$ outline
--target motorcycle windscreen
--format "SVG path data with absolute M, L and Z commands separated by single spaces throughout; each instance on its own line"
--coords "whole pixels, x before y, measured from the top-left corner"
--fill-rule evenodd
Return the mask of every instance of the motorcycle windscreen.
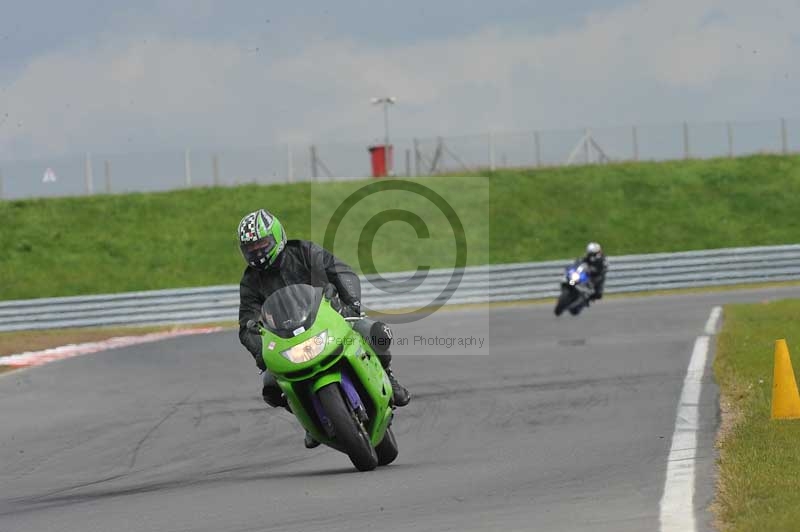
M 271 332 L 283 338 L 291 338 L 304 332 L 313 325 L 322 299 L 322 289 L 304 284 L 288 285 L 276 291 L 266 300 L 262 307 L 262 324 Z
M 584 262 L 581 265 L 569 267 L 567 270 L 567 277 L 571 284 L 586 284 L 589 280 L 589 276 Z
M 584 283 L 588 283 L 589 281 L 589 277 L 588 266 L 585 262 L 579 266 L 578 270 L 579 274 L 579 282 L 583 284 Z

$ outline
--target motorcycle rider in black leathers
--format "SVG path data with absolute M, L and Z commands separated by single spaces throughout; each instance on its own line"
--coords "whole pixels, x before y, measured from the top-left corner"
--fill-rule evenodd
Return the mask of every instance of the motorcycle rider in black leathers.
M 591 242 L 587 244 L 585 255 L 576 261 L 578 264 L 582 262 L 587 264 L 589 269 L 589 273 L 593 288 L 593 292 L 589 301 L 602 299 L 606 275 L 608 268 L 608 262 L 599 243 L 595 242 Z
M 350 267 L 322 247 L 310 241 L 296 240 L 287 240 L 283 227 L 277 218 L 263 208 L 245 216 L 239 224 L 238 233 L 241 251 L 248 265 L 240 282 L 239 335 L 241 343 L 250 351 L 263 375 L 262 397 L 267 404 L 274 407 L 287 407 L 288 403 L 275 379 L 266 369 L 262 356 L 262 337 L 248 330 L 247 324 L 249 320 L 259 321 L 263 302 L 276 290 L 292 284 L 307 284 L 324 289 L 325 296 L 330 299 L 333 307 L 346 317 L 361 316 L 360 300 L 361 294 L 360 280 Z M 411 400 L 408 391 L 398 383 L 390 367 L 391 358 L 390 347 L 392 335 L 389 325 L 367 318 L 363 318 L 354 323 L 353 328 L 367 340 L 374 349 L 388 376 L 393 389 L 393 401 L 396 406 L 405 406 Z M 307 434 L 305 443 L 308 448 L 320 445 Z

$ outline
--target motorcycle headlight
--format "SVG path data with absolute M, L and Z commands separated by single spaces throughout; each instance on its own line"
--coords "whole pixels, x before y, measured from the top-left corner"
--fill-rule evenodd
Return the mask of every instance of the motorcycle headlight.
M 327 343 L 328 335 L 328 331 L 326 330 L 319 334 L 310 338 L 303 342 L 296 345 L 289 349 L 282 351 L 281 355 L 288 360 L 294 363 L 302 363 L 310 361 L 320 355 L 324 350 Z
M 580 273 L 576 271 L 570 275 L 570 280 L 573 284 L 576 283 L 580 281 Z

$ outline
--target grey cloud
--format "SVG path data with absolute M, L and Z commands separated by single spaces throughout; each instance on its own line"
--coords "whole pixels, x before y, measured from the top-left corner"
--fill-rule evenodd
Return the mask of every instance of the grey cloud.
M 646 121 L 767 117 L 792 109 L 795 80 L 787 77 L 799 48 L 792 21 L 800 18 L 800 10 L 792 1 L 777 1 L 768 13 L 748 1 L 686 0 L 664 1 L 646 0 L 588 17 L 565 29 L 533 34 L 498 25 L 460 36 L 393 45 L 367 45 L 356 38 L 310 39 L 303 46 L 287 50 L 273 40 L 255 49 L 238 38 L 197 39 L 140 33 L 106 37 L 100 47 L 50 51 L 31 60 L 6 87 L 5 98 L 0 101 L 0 114 L 9 113 L 9 119 L 0 126 L 0 156 L 7 158 L 96 150 L 150 149 L 188 146 L 254 146 L 287 141 L 379 138 L 382 125 L 369 97 L 390 94 L 400 98 L 392 117 L 398 135 L 454 135 L 492 130 L 550 128 Z

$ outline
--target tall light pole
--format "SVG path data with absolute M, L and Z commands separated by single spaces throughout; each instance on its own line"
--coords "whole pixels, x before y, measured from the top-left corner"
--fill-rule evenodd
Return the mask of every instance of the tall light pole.
M 393 105 L 396 101 L 396 97 L 383 97 L 379 98 L 372 98 L 371 103 L 374 105 L 383 105 L 385 137 L 384 138 L 384 149 L 387 165 L 387 175 L 393 175 L 393 157 L 390 153 L 389 134 L 389 112 L 388 114 L 389 105 Z

